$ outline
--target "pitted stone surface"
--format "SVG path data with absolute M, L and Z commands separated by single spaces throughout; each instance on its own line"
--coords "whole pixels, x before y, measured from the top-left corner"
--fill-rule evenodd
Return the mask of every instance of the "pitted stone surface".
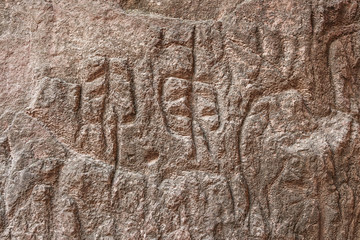
M 0 4 L 0 239 L 167 239 L 171 240 L 204 239 L 316 239 L 357 240 L 360 236 L 360 1 L 280 0 L 174 0 L 64 0 L 3 0 Z

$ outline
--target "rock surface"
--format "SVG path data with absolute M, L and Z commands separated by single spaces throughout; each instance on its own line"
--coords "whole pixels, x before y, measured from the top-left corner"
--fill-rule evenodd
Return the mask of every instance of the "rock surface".
M 224 0 L 2 0 L 0 7 L 0 239 L 167 239 L 172 240 L 209 239 L 323 239 L 360 240 L 360 0 Z

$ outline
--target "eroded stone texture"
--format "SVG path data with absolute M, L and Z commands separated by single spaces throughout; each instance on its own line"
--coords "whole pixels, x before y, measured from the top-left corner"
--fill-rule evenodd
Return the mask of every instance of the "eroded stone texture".
M 17 1 L 7 0 L 0 3 L 0 239 L 223 239 L 360 239 L 360 2 L 356 0 L 321 1 L 317 0 L 243 0 L 236 1 L 202 0 L 183 1 L 147 0 L 65 0 L 46 0 Z

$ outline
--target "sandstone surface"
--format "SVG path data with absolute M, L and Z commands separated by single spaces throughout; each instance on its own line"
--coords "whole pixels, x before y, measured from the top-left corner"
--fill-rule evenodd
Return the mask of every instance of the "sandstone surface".
M 0 5 L 0 239 L 33 240 L 101 239 L 108 240 L 122 239 L 181 240 L 211 239 L 360 240 L 360 0 L 354 0 L 73 0 L 1 0 Z

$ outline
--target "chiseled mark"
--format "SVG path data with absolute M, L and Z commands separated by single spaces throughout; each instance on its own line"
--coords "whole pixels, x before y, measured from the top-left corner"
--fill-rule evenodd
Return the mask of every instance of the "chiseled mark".
M 155 150 L 150 150 L 146 153 L 145 158 L 146 161 L 148 166 L 151 166 L 157 163 L 159 159 L 159 152 Z

